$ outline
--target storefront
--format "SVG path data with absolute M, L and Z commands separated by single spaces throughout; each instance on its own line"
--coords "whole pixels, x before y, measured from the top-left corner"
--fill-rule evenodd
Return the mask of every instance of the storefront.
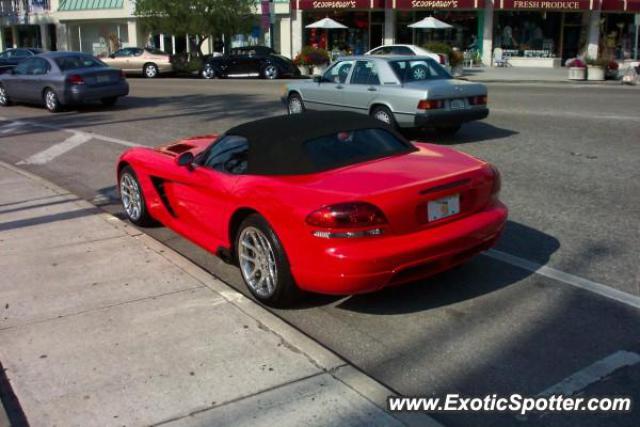
M 335 50 L 348 54 L 361 54 L 373 48 L 383 44 L 385 14 L 384 9 L 384 0 L 339 0 L 335 1 L 313 0 L 299 0 L 294 2 L 294 8 L 302 12 L 302 46 L 309 45 L 330 50 Z M 310 29 L 305 26 L 327 17 L 328 17 L 346 26 L 346 29 Z
M 396 43 L 417 45 L 422 46 L 428 43 L 441 42 L 462 50 L 471 49 L 478 49 L 482 35 L 484 0 L 392 0 L 387 3 L 395 10 L 396 28 L 395 39 Z M 428 16 L 432 16 L 453 26 L 453 28 L 444 30 L 428 30 L 412 29 L 407 26 Z
M 106 22 L 102 21 L 92 22 L 74 22 L 67 25 L 69 49 L 75 51 L 82 51 L 97 56 L 105 56 L 122 47 L 129 47 L 129 34 L 127 20 L 121 21 L 112 21 Z
M 595 2 L 591 0 L 554 1 L 500 0 L 495 12 L 493 30 L 493 45 L 503 49 L 503 54 L 510 57 L 511 65 L 559 67 L 566 59 L 576 57 L 586 46 L 590 12 Z
M 640 24 L 640 0 L 603 0 L 601 8 L 602 11 L 600 27 L 600 36 L 599 47 L 605 55 L 613 57 L 618 60 L 638 59 L 640 56 L 638 50 L 639 39 L 638 28 Z

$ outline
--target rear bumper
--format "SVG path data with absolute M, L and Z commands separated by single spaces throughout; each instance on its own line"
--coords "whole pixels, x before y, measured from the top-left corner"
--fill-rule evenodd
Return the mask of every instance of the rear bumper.
M 170 73 L 174 71 L 173 66 L 173 64 L 169 63 L 156 63 L 157 66 L 160 73 Z
M 413 126 L 417 127 L 438 126 L 446 126 L 457 125 L 468 122 L 483 119 L 487 117 L 490 109 L 486 108 L 473 107 L 468 109 L 460 110 L 456 110 L 432 111 L 415 115 Z
M 122 80 L 117 83 L 94 88 L 83 85 L 74 86 L 65 90 L 64 96 L 62 100 L 63 104 L 76 104 L 90 101 L 94 101 L 106 98 L 126 96 L 129 92 L 129 86 L 126 80 Z
M 311 291 L 330 294 L 351 294 L 364 293 L 430 276 L 464 262 L 480 252 L 493 246 L 503 230 L 507 217 L 507 209 L 502 203 L 498 202 L 484 210 L 458 220 L 419 232 L 404 235 L 363 239 L 358 241 L 338 240 L 328 240 L 327 245 L 320 250 L 309 249 L 314 260 L 313 268 L 295 268 L 296 263 L 293 257 L 292 272 L 296 281 L 301 288 Z

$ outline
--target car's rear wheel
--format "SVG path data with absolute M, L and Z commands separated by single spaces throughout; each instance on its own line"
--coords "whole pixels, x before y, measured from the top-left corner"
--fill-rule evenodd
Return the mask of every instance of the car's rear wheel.
M 125 166 L 121 171 L 119 178 L 119 185 L 121 200 L 127 218 L 134 224 L 142 226 L 150 225 L 154 222 L 147 210 L 144 196 L 136 174 L 130 166 Z
M 101 99 L 101 103 L 106 106 L 112 106 L 116 104 L 118 98 L 116 97 L 106 97 L 108 98 L 103 98 Z
M 49 88 L 44 91 L 43 98 L 45 106 L 49 112 L 57 112 L 61 111 L 62 107 L 57 95 L 54 90 Z
M 305 108 L 304 103 L 300 95 L 296 93 L 292 93 L 288 98 L 287 104 L 288 110 L 288 115 L 296 114 L 300 114 L 304 112 Z
M 265 219 L 257 214 L 252 214 L 243 220 L 238 230 L 235 243 L 235 254 L 239 264 L 243 280 L 249 290 L 256 299 L 265 304 L 272 306 L 287 306 L 293 303 L 300 292 L 293 279 L 287 257 L 281 242 Z
M 153 63 L 148 63 L 150 64 L 145 64 L 143 68 L 143 73 L 146 78 L 154 78 L 158 76 L 159 72 L 157 65 Z
M 266 66 L 263 70 L 262 74 L 263 78 L 271 80 L 276 79 L 278 78 L 279 74 L 278 68 L 274 65 L 271 64 Z
M 441 126 L 435 128 L 436 132 L 438 135 L 450 137 L 454 136 L 460 129 L 461 125 L 457 124 L 459 125 Z
M 205 65 L 205 66 L 201 72 L 201 76 L 205 79 L 213 79 L 216 77 L 216 73 L 214 68 L 210 65 Z
M 375 106 L 371 111 L 370 115 L 374 118 L 378 120 L 387 124 L 393 128 L 397 127 L 394 116 L 388 108 L 384 106 Z
M 8 95 L 6 90 L 2 84 L 0 84 L 0 106 L 7 106 L 11 105 L 11 101 Z

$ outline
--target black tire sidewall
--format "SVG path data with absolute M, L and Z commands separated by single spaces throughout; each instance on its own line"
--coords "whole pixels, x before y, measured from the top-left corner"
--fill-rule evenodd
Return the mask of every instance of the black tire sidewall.
M 237 263 L 239 256 L 239 240 L 242 230 L 250 226 L 258 229 L 266 236 L 273 249 L 276 261 L 277 277 L 276 288 L 272 295 L 266 298 L 257 295 L 249 285 L 245 281 L 243 276 L 243 282 L 255 299 L 267 305 L 277 307 L 283 307 L 291 305 L 295 300 L 300 292 L 292 276 L 288 259 L 282 243 L 269 224 L 260 214 L 251 214 L 243 220 L 238 229 L 234 241 L 234 256 Z
M 122 168 L 118 176 L 118 189 L 120 193 L 120 185 L 121 179 L 124 174 L 129 174 L 135 181 L 138 186 L 140 192 L 141 202 L 141 214 L 138 220 L 133 220 L 129 215 L 124 208 L 121 192 L 120 195 L 120 201 L 124 212 L 128 220 L 134 224 L 140 226 L 145 226 L 153 224 L 153 220 L 149 214 L 146 205 L 146 199 L 137 175 L 131 166 L 128 165 Z

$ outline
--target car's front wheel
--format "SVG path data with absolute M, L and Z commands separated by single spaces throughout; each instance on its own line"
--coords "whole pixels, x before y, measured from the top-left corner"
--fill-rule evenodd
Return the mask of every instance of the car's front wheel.
M 300 114 L 305 111 L 305 107 L 302 99 L 299 94 L 293 92 L 288 98 L 287 103 L 288 113 L 289 115 L 296 114 Z
M 119 178 L 119 185 L 121 200 L 126 216 L 134 224 L 142 226 L 150 225 L 154 222 L 147 210 L 144 196 L 139 182 L 137 176 L 134 171 L 130 166 L 125 166 L 121 171 Z
M 279 75 L 279 73 L 278 68 L 274 65 L 271 64 L 266 66 L 263 70 L 262 74 L 263 78 L 271 80 L 277 79 Z
M 293 279 L 287 257 L 281 242 L 268 223 L 263 217 L 257 214 L 252 214 L 243 220 L 237 234 L 235 244 L 235 253 L 241 272 L 242 278 L 249 290 L 255 298 L 266 305 L 275 306 L 284 306 L 291 305 L 299 294 L 299 290 Z
M 396 124 L 395 119 L 388 107 L 382 106 L 375 106 L 371 111 L 370 115 L 374 118 L 378 120 L 387 124 L 393 128 L 396 128 Z
M 154 78 L 158 76 L 159 72 L 159 70 L 156 64 L 150 63 L 146 64 L 143 68 L 143 73 L 146 78 Z
M 216 77 L 216 73 L 214 69 L 211 65 L 206 65 L 201 72 L 201 76 L 205 79 L 213 79 Z
M 57 95 L 55 91 L 51 89 L 45 89 L 43 96 L 45 106 L 49 112 L 58 112 L 62 110 L 62 106 Z
M 11 101 L 5 88 L 1 83 L 0 86 L 0 106 L 7 106 L 11 105 Z

